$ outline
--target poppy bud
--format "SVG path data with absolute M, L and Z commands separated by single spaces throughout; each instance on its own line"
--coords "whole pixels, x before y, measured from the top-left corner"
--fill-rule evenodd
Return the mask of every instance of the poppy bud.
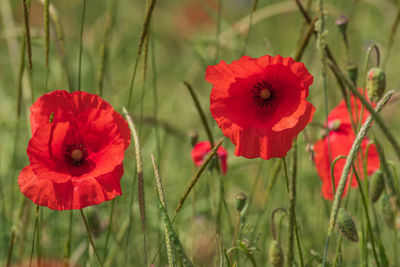
M 276 267 L 282 267 L 284 262 L 284 258 L 282 250 L 280 244 L 275 240 L 273 240 L 270 245 L 269 252 L 269 259 L 273 266 Z
M 389 228 L 393 229 L 394 223 L 394 213 L 392 209 L 392 205 L 390 201 L 390 197 L 388 195 L 384 195 L 381 199 L 381 207 L 384 221 Z
M 194 147 L 198 141 L 198 132 L 194 130 L 193 130 L 188 133 L 188 134 L 192 147 Z
M 246 205 L 247 197 L 243 192 L 241 192 L 237 194 L 235 200 L 235 206 L 238 212 L 241 212 L 245 206 Z
M 343 235 L 345 237 L 350 241 L 354 242 L 358 242 L 358 235 L 356 226 L 352 217 L 344 208 L 340 208 L 338 214 L 337 223 L 339 230 Z
M 341 123 L 340 119 L 335 119 L 335 120 L 328 122 L 328 127 L 330 131 L 337 131 L 339 128 L 341 124 Z
M 347 69 L 348 75 L 351 81 L 352 81 L 355 85 L 357 80 L 358 74 L 358 70 L 356 65 L 352 64 L 348 64 L 347 67 Z
M 336 19 L 335 24 L 336 24 L 338 28 L 341 33 L 341 34 L 345 35 L 346 33 L 347 27 L 349 20 L 346 16 L 342 15 L 341 15 Z
M 384 178 L 383 175 L 383 171 L 378 169 L 372 176 L 370 184 L 370 193 L 371 201 L 374 203 L 378 200 L 385 186 Z
M 375 102 L 380 99 L 383 95 L 386 87 L 386 81 L 385 72 L 380 68 L 373 68 L 368 72 L 367 81 L 367 86 L 368 96 L 371 101 Z

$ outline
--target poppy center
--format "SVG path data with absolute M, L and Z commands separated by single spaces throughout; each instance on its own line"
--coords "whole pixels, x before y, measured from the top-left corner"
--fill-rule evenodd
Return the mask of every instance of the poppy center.
M 82 160 L 83 154 L 83 152 L 81 150 L 77 149 L 73 150 L 71 153 L 71 157 L 74 162 L 78 162 Z
M 271 94 L 271 92 L 267 89 L 265 88 L 261 90 L 260 93 L 260 97 L 265 100 L 270 98 Z
M 264 81 L 259 82 L 251 89 L 252 97 L 256 104 L 260 107 L 268 106 L 268 105 L 272 104 L 271 100 L 275 97 L 274 96 L 272 88 L 272 84 L 263 80 Z
M 87 156 L 87 149 L 85 145 L 81 144 L 70 144 L 72 145 L 68 145 L 66 150 L 65 155 L 67 162 L 75 166 L 79 166 L 83 163 Z

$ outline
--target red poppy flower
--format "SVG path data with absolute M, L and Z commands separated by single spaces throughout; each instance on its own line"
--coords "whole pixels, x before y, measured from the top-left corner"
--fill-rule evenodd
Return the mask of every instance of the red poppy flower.
M 350 117 L 344 99 L 328 114 L 329 140 L 327 136 L 315 143 L 314 148 L 315 153 L 314 157 L 316 168 L 322 182 L 322 190 L 323 196 L 327 199 L 333 199 L 331 171 L 331 162 L 339 156 L 347 156 L 355 139 L 355 135 L 350 121 Z M 366 151 L 369 141 L 366 137 L 361 144 L 362 158 L 359 154 L 354 162 L 358 173 L 362 179 L 364 173 L 362 160 L 367 159 L 367 174 L 370 175 L 377 170 L 380 166 L 379 156 L 375 144 L 369 145 L 368 154 L 366 156 Z M 352 95 L 351 102 L 352 115 L 356 123 L 360 118 L 363 111 L 362 122 L 363 124 L 370 113 L 366 110 L 361 108 L 362 106 L 360 100 L 355 101 L 355 99 Z M 334 181 L 336 190 L 345 164 L 346 158 L 338 160 L 334 167 Z M 358 184 L 355 176 L 351 177 L 349 173 L 348 184 L 351 179 L 351 186 L 355 188 Z M 348 187 L 347 183 L 343 196 L 345 195 Z M 329 158 L 329 149 L 331 155 Z
M 205 156 L 210 152 L 212 148 L 210 142 L 208 141 L 202 141 L 204 142 L 200 142 L 195 145 L 191 152 L 191 156 L 193 161 L 197 167 L 200 167 L 203 163 Z M 227 153 L 225 149 L 221 146 L 217 149 L 217 154 L 221 161 L 221 163 L 222 173 L 225 175 L 227 171 Z
M 58 210 L 79 209 L 113 199 L 116 195 L 121 195 L 120 180 L 123 174 L 123 167 L 124 151 L 130 144 L 130 131 L 126 122 L 110 105 L 98 96 L 81 91 L 72 93 L 65 91 L 55 91 L 42 96 L 32 105 L 30 118 L 32 131 L 32 137 L 29 142 L 27 152 L 31 164 L 21 171 L 18 180 L 21 192 L 36 204 Z
M 307 101 L 309 87 L 313 81 L 313 76 L 308 72 L 303 63 L 297 62 L 290 57 L 284 58 L 278 55 L 274 57 L 267 55 L 256 59 L 245 56 L 229 65 L 222 61 L 217 65 L 207 67 L 206 74 L 206 80 L 213 84 L 210 99 L 210 108 L 212 115 L 225 136 L 229 137 L 232 143 L 236 145 L 235 155 L 250 158 L 260 157 L 267 160 L 273 157 L 283 157 L 291 147 L 293 140 L 305 127 L 312 119 L 315 109 L 313 105 Z

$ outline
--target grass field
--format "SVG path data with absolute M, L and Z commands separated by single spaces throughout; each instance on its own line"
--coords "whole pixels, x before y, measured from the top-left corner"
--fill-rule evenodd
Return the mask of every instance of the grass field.
M 49 0 L 0 1 L 0 266 L 260 266 L 400 266 L 399 241 L 400 217 L 398 168 L 400 151 L 396 149 L 400 131 L 399 115 L 400 57 L 400 39 L 397 27 L 400 21 L 400 0 L 301 0 L 297 1 L 205 0 L 136 1 L 110 0 L 53 1 Z M 23 195 L 18 185 L 18 177 L 22 169 L 29 164 L 27 149 L 31 134 L 29 107 L 41 96 L 54 90 L 83 91 L 100 96 L 126 118 L 130 117 L 136 127 L 140 148 L 135 143 L 133 137 L 124 157 L 124 174 L 121 180 L 122 196 L 81 210 L 54 210 L 37 205 Z M 256 59 L 265 55 L 291 57 L 304 63 L 314 80 L 307 99 L 316 108 L 312 121 L 297 137 L 297 153 L 292 148 L 284 158 L 250 159 L 234 156 L 235 146 L 226 136 L 221 144 L 227 151 L 227 172 L 224 176 L 214 157 L 201 174 L 191 159 L 192 141 L 208 141 L 211 134 L 215 142 L 225 136 L 210 113 L 210 95 L 213 85 L 205 80 L 206 68 L 223 60 L 229 64 L 245 55 Z M 321 191 L 322 184 L 312 157 L 312 145 L 322 139 L 328 113 L 353 89 L 364 87 L 368 69 L 378 66 L 386 73 L 386 92 L 393 90 L 393 94 L 367 133 L 368 138 L 381 145 L 380 168 L 384 173 L 385 187 L 379 201 L 371 202 L 371 178 L 347 192 L 340 205 L 349 212 L 357 228 L 358 242 L 352 242 L 343 237 L 331 217 L 337 211 L 333 200 L 326 200 Z M 273 263 L 269 248 L 275 238 L 279 244 L 284 262 Z M 166 205 L 160 204 L 160 188 L 156 181 L 151 155 L 153 155 L 160 174 Z M 192 178 L 198 179 L 179 212 L 174 212 Z M 341 14 L 349 18 L 344 36 L 335 22 Z M 358 67 L 358 77 L 353 85 L 348 76 L 348 66 Z M 241 213 L 236 208 L 240 191 L 248 197 Z M 89 241 L 82 215 L 88 220 L 95 251 Z M 141 153 L 142 169 L 137 161 L 137 152 Z M 124 106 L 130 115 L 123 115 Z M 336 204 L 342 198 L 336 194 Z M 355 135 L 362 131 L 356 126 Z M 203 121 L 200 109 L 206 115 Z

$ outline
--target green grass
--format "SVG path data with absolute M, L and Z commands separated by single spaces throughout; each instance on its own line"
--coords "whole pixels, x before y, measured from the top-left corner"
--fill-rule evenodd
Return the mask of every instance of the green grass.
M 188 81 L 192 84 L 206 116 L 215 140 L 223 136 L 209 111 L 209 96 L 212 86 L 204 80 L 206 67 L 223 60 L 229 63 L 239 58 L 246 38 L 246 34 L 238 34 L 233 27 L 239 20 L 248 25 L 252 1 L 223 0 L 219 41 L 219 57 L 215 58 L 215 42 L 217 27 L 217 1 L 172 0 L 157 2 L 151 19 L 147 65 L 147 78 L 143 84 L 143 51 L 140 57 L 132 93 L 130 112 L 138 130 L 142 153 L 146 210 L 147 265 L 164 266 L 169 263 L 164 238 L 163 211 L 159 206 L 155 179 L 150 155 L 154 154 L 161 175 L 169 216 L 172 221 L 175 208 L 196 170 L 190 156 L 191 147 L 188 132 L 198 131 L 200 141 L 208 139 L 195 105 L 183 82 Z M 275 209 L 289 206 L 283 167 L 265 204 L 265 193 L 277 159 L 266 161 L 259 159 L 251 160 L 233 156 L 234 147 L 227 138 L 223 145 L 228 151 L 228 173 L 224 178 L 215 170 L 203 173 L 172 225 L 188 257 L 197 266 L 219 266 L 220 257 L 226 258 L 218 249 L 230 249 L 237 217 L 234 201 L 237 193 L 242 192 L 251 197 L 251 207 L 245 217 L 237 240 L 245 240 L 256 249 L 253 254 L 257 266 L 268 266 L 268 251 L 272 238 L 270 216 Z M 29 163 L 26 150 L 30 136 L 29 111 L 32 97 L 26 59 L 22 87 L 22 110 L 18 127 L 17 110 L 19 54 L 23 38 L 23 22 L 22 1 L 1 0 L 0 10 L 11 7 L 10 22 L 4 12 L 0 12 L 0 194 L 0 265 L 5 267 L 10 237 L 23 196 L 18 187 L 17 178 L 21 169 Z M 340 34 L 334 22 L 341 13 L 350 17 L 348 32 L 350 59 L 358 66 L 360 86 L 364 59 L 369 45 L 376 44 L 380 50 L 382 63 L 386 58 L 390 30 L 395 19 L 399 0 L 367 1 L 323 1 L 326 9 L 326 41 L 342 70 L 346 68 L 345 53 Z M 121 113 L 128 100 L 131 79 L 145 14 L 145 1 L 127 1 L 119 0 L 115 15 L 115 21 L 109 34 L 103 81 L 103 98 Z M 304 261 L 307 266 L 318 266 L 314 250 L 322 257 L 326 238 L 332 202 L 324 200 L 321 194 L 321 183 L 315 168 L 306 151 L 303 135 L 299 134 L 296 214 Z M 143 241 L 140 222 L 134 142 L 125 153 L 125 173 L 121 181 L 123 195 L 116 198 L 111 231 L 107 252 L 115 251 L 114 266 L 144 266 Z M 268 54 L 294 57 L 304 19 L 293 1 L 259 1 L 249 36 L 246 55 L 258 57 Z M 46 85 L 45 42 L 43 26 L 43 4 L 32 0 L 30 22 L 33 67 L 32 76 L 34 99 L 49 91 L 69 88 L 67 76 L 57 48 L 54 24 L 50 27 L 50 48 L 47 90 Z M 106 16 L 110 10 L 111 0 L 87 1 L 83 38 L 81 78 L 81 90 L 97 94 L 98 70 L 101 61 L 100 51 L 104 38 Z M 50 1 L 56 10 L 63 28 L 66 57 L 73 90 L 78 87 L 79 44 L 83 1 Z M 68 232 L 70 211 L 54 211 L 44 207 L 40 209 L 40 257 L 63 260 Z M 347 208 L 353 216 L 359 231 L 360 242 L 356 244 L 343 239 L 341 248 L 342 266 L 376 266 L 370 243 L 362 240 L 366 233 L 366 222 L 360 195 L 357 189 L 352 189 Z M 322 69 L 315 37 L 311 37 L 302 59 L 315 79 L 308 99 L 316 108 L 313 122 L 323 123 L 325 116 Z M 397 232 L 387 227 L 383 219 L 380 202 L 369 206 L 374 237 L 382 242 L 390 266 L 399 266 Z M 29 261 L 35 218 L 35 205 L 28 199 L 21 226 L 17 226 L 12 262 Z M 71 259 L 81 266 L 88 264 L 98 266 L 94 254 L 87 249 L 89 242 L 79 211 L 74 211 L 71 240 Z M 112 202 L 107 202 L 84 209 L 87 217 L 98 213 L 100 231 L 93 239 L 102 260 Z M 397 91 L 399 86 L 400 36 L 396 34 L 386 68 L 387 88 Z M 393 100 L 383 109 L 382 116 L 397 140 L 400 132 L 398 102 Z M 334 108 L 342 96 L 335 78 L 328 67 L 327 74 L 328 110 Z M 382 142 L 387 160 L 393 161 L 396 174 L 398 161 L 392 147 L 375 122 L 370 132 Z M 194 1 L 205 10 L 202 24 L 185 22 L 185 6 Z M 217 241 L 215 232 L 221 180 L 225 191 L 226 208 L 222 208 L 221 231 Z M 131 229 L 117 245 L 118 234 L 132 209 Z M 281 227 L 281 244 L 285 256 L 287 247 L 288 221 L 286 216 Z M 327 255 L 328 261 L 332 263 L 339 235 L 335 228 Z M 238 262 L 236 266 L 253 266 L 243 252 L 235 252 L 233 259 Z M 316 142 L 320 128 L 309 125 L 307 131 L 312 142 Z M 311 17 L 316 16 L 317 1 L 311 1 Z M 295 242 L 294 259 L 299 265 L 299 259 Z M 373 51 L 369 66 L 375 66 L 375 56 Z M 278 213 L 275 221 L 277 226 L 282 213 Z M 382 254 L 378 248 L 379 259 L 383 267 Z M 37 259 L 36 247 L 32 258 Z M 175 255 L 179 266 L 179 253 Z M 290 152 L 287 159 L 288 165 L 291 158 Z M 397 190 L 399 183 L 395 174 Z

